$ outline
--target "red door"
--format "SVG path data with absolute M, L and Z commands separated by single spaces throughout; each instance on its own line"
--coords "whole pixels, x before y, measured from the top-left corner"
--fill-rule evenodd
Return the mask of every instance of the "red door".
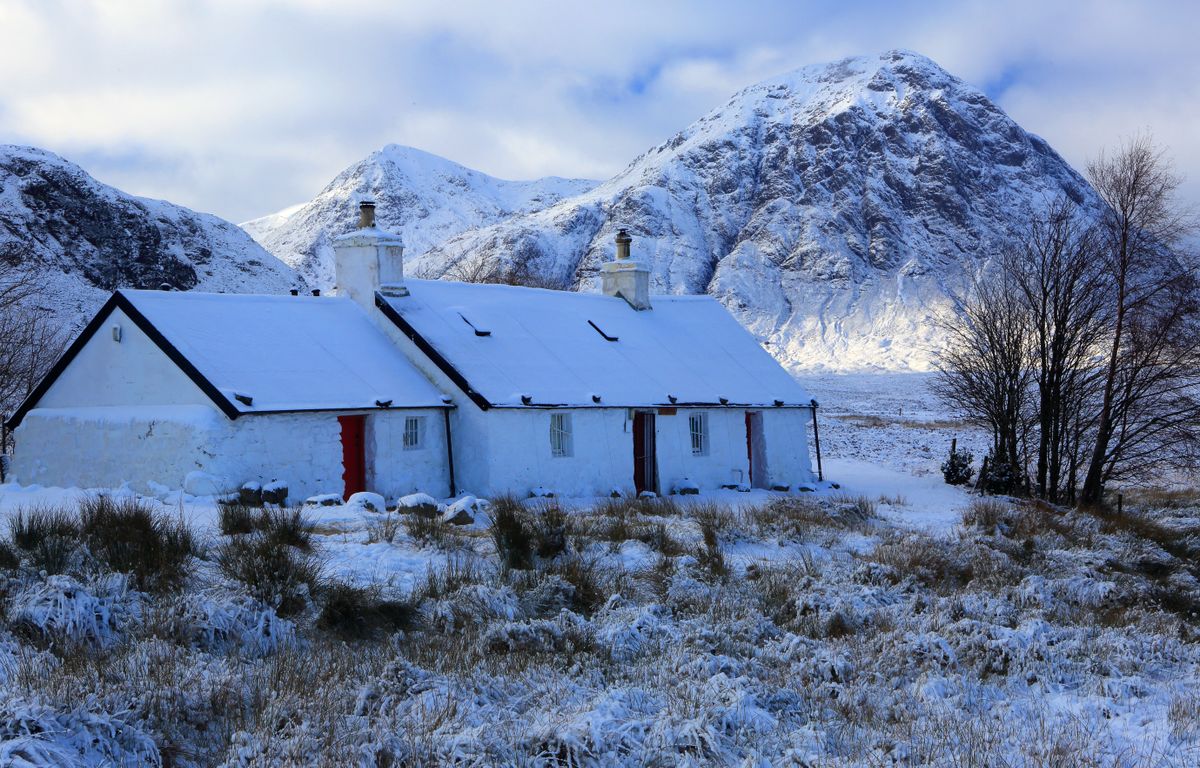
M 341 440 L 343 456 L 343 465 L 344 499 L 348 499 L 354 493 L 365 491 L 365 461 L 364 436 L 365 416 L 342 416 L 338 418 L 341 429 Z

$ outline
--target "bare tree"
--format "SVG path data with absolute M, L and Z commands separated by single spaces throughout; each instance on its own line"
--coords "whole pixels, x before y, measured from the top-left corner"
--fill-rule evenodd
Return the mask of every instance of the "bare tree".
M 1106 483 L 1138 465 L 1147 472 L 1160 463 L 1183 462 L 1194 456 L 1200 441 L 1200 401 L 1196 400 L 1200 377 L 1200 342 L 1197 286 L 1193 270 L 1177 249 L 1189 222 L 1174 201 L 1181 179 L 1147 136 L 1132 138 L 1112 156 L 1103 155 L 1088 167 L 1089 179 L 1105 205 L 1098 226 L 1098 256 L 1112 283 L 1106 309 L 1109 316 L 1102 376 L 1102 389 L 1092 451 L 1080 496 L 1081 503 L 1092 506 L 1101 502 Z
M 990 429 L 992 434 L 991 475 L 997 490 L 1011 491 L 1024 482 L 1023 446 L 1028 432 L 1032 373 L 1033 338 L 1026 307 L 1008 271 L 1001 269 L 995 274 L 975 278 L 968 293 L 958 300 L 959 314 L 939 321 L 945 336 L 945 345 L 937 360 L 938 373 L 933 387 L 936 394 L 971 420 Z
M 507 262 L 490 256 L 484 253 L 477 253 L 464 256 L 447 268 L 441 276 L 458 282 L 499 284 L 543 288 L 555 290 L 566 290 L 570 287 L 560 281 L 542 274 L 536 269 L 530 258 L 517 258 Z
M 0 258 L 0 415 L 8 415 L 27 396 L 61 353 L 64 339 L 57 325 L 44 309 L 37 305 L 40 289 L 35 273 L 9 255 Z
M 1051 203 L 1043 215 L 1034 218 L 1024 242 L 1006 252 L 1000 261 L 1007 276 L 1006 285 L 1015 290 L 1030 326 L 1033 374 L 1037 392 L 1035 425 L 1037 441 L 1035 479 L 1037 496 L 1055 502 L 1073 502 L 1083 458 L 1084 438 L 1093 425 L 1093 412 L 1100 379 L 1095 364 L 1106 326 L 1104 309 L 1109 280 L 1094 255 L 1095 233 L 1070 200 L 1060 199 Z

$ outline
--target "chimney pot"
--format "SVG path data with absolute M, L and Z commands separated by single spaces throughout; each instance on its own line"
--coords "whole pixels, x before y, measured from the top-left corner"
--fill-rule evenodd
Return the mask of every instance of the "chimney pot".
M 626 260 L 630 258 L 630 246 L 632 239 L 625 229 L 620 228 L 615 238 L 616 246 L 616 258 L 619 260 Z
M 375 228 L 375 203 L 371 201 L 362 201 L 359 206 L 360 214 L 359 227 L 366 229 Z

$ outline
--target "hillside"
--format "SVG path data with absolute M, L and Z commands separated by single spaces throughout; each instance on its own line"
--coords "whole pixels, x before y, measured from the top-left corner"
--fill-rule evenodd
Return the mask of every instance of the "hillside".
M 380 225 L 403 236 L 407 255 L 414 256 L 459 233 L 541 209 L 591 188 L 595 181 L 551 177 L 530 181 L 505 181 L 416 149 L 397 145 L 389 145 L 344 170 L 311 201 L 242 224 L 264 247 L 293 267 L 314 286 L 327 289 L 333 286 L 333 262 L 332 239 L 357 225 L 356 203 L 369 198 L 377 203 Z
M 598 264 L 611 257 L 616 227 L 626 226 L 634 236 L 635 256 L 652 262 L 657 292 L 714 294 L 786 364 L 794 368 L 926 368 L 937 339 L 929 321 L 964 284 L 965 276 L 984 265 L 1024 224 L 1040 201 L 1063 194 L 1087 205 L 1091 192 L 1085 181 L 1043 140 L 1025 131 L 979 91 L 918 54 L 897 51 L 805 68 L 746 89 L 666 142 L 639 156 L 621 173 L 592 190 L 540 211 L 462 234 L 429 251 L 423 269 L 440 271 L 462 259 L 521 259 L 558 282 L 583 291 L 595 288 Z
M 23 263 L 38 271 L 44 290 L 45 308 L 67 325 L 76 324 L 96 310 L 113 289 L 123 287 L 156 289 L 168 285 L 177 290 L 283 293 L 300 282 L 291 269 L 263 249 L 235 224 L 163 201 L 135 197 L 98 181 L 78 166 L 50 152 L 30 147 L 0 145 L 0 258 Z

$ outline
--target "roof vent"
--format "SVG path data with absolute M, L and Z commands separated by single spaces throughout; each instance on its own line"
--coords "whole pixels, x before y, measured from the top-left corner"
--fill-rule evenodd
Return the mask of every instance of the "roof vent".
M 253 398 L 249 395 L 234 392 L 234 396 L 235 400 L 247 406 L 251 406 L 253 403 Z
M 359 205 L 359 228 L 370 229 L 375 227 L 375 203 L 372 201 L 362 201 Z

